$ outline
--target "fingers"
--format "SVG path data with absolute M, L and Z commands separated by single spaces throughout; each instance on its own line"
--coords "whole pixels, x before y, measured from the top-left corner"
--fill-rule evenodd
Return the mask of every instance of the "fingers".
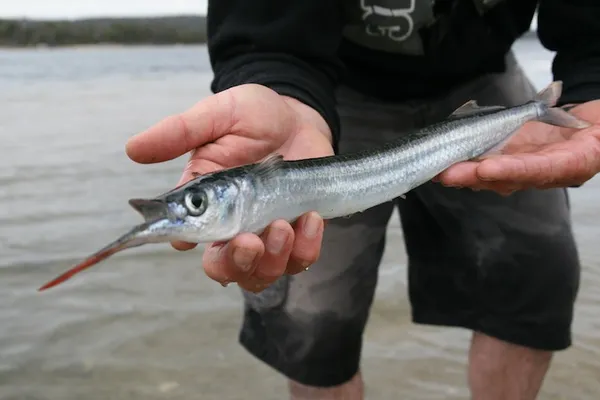
M 456 164 L 450 167 L 438 175 L 435 180 L 445 186 L 454 187 L 475 187 L 479 185 L 480 181 L 476 175 L 477 167 L 479 163 L 474 161 L 468 161 Z
M 232 282 L 237 282 L 239 286 L 249 291 L 256 292 L 264 289 L 281 277 L 284 273 L 295 274 L 304 270 L 319 258 L 324 226 L 324 220 L 316 213 L 307 213 L 299 218 L 293 226 L 282 220 L 275 221 L 259 236 L 247 233 L 239 235 L 226 244 L 218 244 L 208 247 L 205 251 L 203 259 L 204 270 L 210 278 L 225 285 Z
M 211 145 L 221 138 L 226 139 L 228 133 L 237 132 L 253 141 L 256 147 L 262 147 L 263 155 L 283 145 L 296 128 L 297 117 L 278 93 L 256 83 L 238 86 L 210 96 L 201 101 L 183 113 L 168 117 L 146 130 L 130 138 L 126 146 L 126 152 L 131 159 L 139 163 L 156 163 L 173 159 L 195 149 L 199 151 L 198 157 L 205 158 L 207 152 L 214 157 L 213 150 L 208 151 L 205 145 Z M 233 143 L 230 141 L 214 152 L 225 154 L 229 153 Z M 238 142 L 239 138 L 231 140 Z
M 587 181 L 600 171 L 600 142 L 592 137 L 587 137 L 580 140 L 567 141 L 564 146 L 556 146 L 543 152 L 500 157 L 483 161 L 477 168 L 477 177 L 486 182 L 513 182 L 524 187 L 535 187 L 542 188 L 577 185 Z
M 501 157 L 485 160 L 477 167 L 476 174 L 477 178 L 483 181 L 489 182 L 500 181 L 510 181 L 519 182 L 523 184 L 530 183 L 531 180 L 535 180 L 541 184 L 545 184 L 548 180 L 548 175 L 552 175 L 553 164 L 551 159 L 545 154 L 531 153 L 533 154 L 523 154 Z M 559 162 L 563 165 L 563 159 L 554 157 L 554 163 Z
M 311 265 L 319 259 L 323 237 L 324 227 L 324 221 L 316 212 L 310 212 L 300 217 L 294 224 L 295 240 L 288 264 L 287 269 L 287 274 L 296 274 L 305 271 Z
M 132 160 L 144 164 L 162 162 L 176 158 L 204 144 L 215 140 L 226 133 L 231 129 L 234 122 L 233 114 L 235 109 L 234 98 L 227 91 L 208 97 L 183 113 L 170 116 L 159 122 L 145 131 L 138 134 L 129 139 L 126 145 L 126 153 Z
M 175 249 L 181 251 L 187 251 L 195 248 L 197 245 L 196 243 L 192 243 L 179 241 L 173 241 L 175 242 L 171 242 L 171 246 Z
M 245 288 L 245 284 L 252 278 L 268 284 L 273 282 L 285 272 L 288 260 L 292 249 L 294 238 L 294 232 L 291 226 L 285 221 L 275 221 L 259 236 L 248 233 L 241 234 L 225 244 L 211 246 L 204 251 L 203 263 L 206 274 L 212 279 L 224 284 L 236 282 Z
M 491 157 L 479 162 L 465 162 L 454 165 L 439 175 L 436 180 L 446 186 L 463 187 L 492 190 L 505 195 L 515 191 L 532 188 L 545 189 L 559 187 L 569 187 L 578 186 L 590 179 L 600 171 L 600 141 L 590 135 L 584 137 L 555 144 L 535 153 L 524 153 Z
M 491 158 L 478 162 L 465 162 L 454 165 L 439 175 L 436 180 L 444 186 L 462 188 L 469 188 L 475 190 L 490 190 L 502 195 L 507 196 L 518 190 L 533 188 L 542 188 L 557 187 L 556 183 L 558 178 L 557 173 L 563 174 L 562 180 L 566 179 L 565 173 L 570 169 L 569 160 L 562 160 L 557 153 L 552 157 L 547 154 L 538 153 L 534 154 L 524 154 Z
M 324 220 L 316 213 L 312 212 L 301 216 L 294 225 L 294 229 L 284 221 L 277 221 L 271 225 L 260 237 L 264 241 L 266 250 L 252 274 L 246 279 L 238 282 L 239 287 L 252 292 L 260 292 L 277 280 L 285 273 L 296 274 L 305 270 L 319 258 L 324 227 Z M 282 248 L 281 243 L 285 243 Z
M 459 163 L 449 168 L 437 176 L 434 181 L 438 182 L 447 187 L 464 188 L 468 188 L 476 191 L 483 190 L 488 190 L 493 191 L 503 196 L 507 196 L 518 190 L 524 189 L 530 186 L 528 183 L 505 179 L 489 179 L 488 172 L 485 168 L 482 174 L 481 167 L 489 161 L 485 160 L 480 162 L 472 161 Z M 516 169 L 523 166 L 514 164 L 511 168 Z M 496 168 L 495 164 L 492 168 Z
M 263 290 L 282 276 L 286 271 L 289 258 L 294 242 L 294 232 L 290 224 L 285 221 L 274 221 L 260 236 L 266 250 L 258 262 L 251 276 L 246 279 L 237 281 L 239 286 L 246 290 L 253 292 L 259 292 Z
M 290 224 L 283 220 L 279 220 L 272 223 L 260 236 L 264 243 L 265 251 L 254 271 L 253 276 L 267 283 L 271 283 L 281 276 L 286 271 L 287 265 L 294 243 L 295 232 Z
M 224 285 L 233 282 L 238 282 L 247 280 L 252 274 L 257 265 L 258 260 L 262 257 L 265 251 L 265 247 L 262 240 L 256 235 L 244 232 L 225 244 L 221 243 L 206 248 L 203 255 L 203 267 L 208 277 Z

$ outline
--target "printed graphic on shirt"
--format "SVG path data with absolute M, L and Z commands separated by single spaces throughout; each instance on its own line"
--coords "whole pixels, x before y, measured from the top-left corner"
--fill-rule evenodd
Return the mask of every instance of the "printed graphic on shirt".
M 345 0 L 345 6 L 348 20 L 344 30 L 344 36 L 349 40 L 355 43 L 375 50 L 412 55 L 420 55 L 424 53 L 422 40 L 419 33 L 420 29 L 434 23 L 436 18 L 433 11 L 433 7 L 437 0 Z M 482 15 L 504 0 L 471 0 L 474 4 L 477 11 Z
M 344 32 L 345 37 L 356 43 L 373 49 L 395 53 L 422 54 L 423 50 L 422 43 L 417 31 L 423 26 L 433 21 L 432 0 L 352 0 L 347 2 L 347 11 L 350 18 Z

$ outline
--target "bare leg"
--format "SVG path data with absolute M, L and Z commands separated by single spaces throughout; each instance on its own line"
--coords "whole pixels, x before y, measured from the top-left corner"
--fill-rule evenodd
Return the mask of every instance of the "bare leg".
M 551 361 L 552 352 L 537 350 L 511 344 L 480 333 L 475 332 L 472 339 L 469 357 L 469 382 L 473 400 L 532 400 L 536 399 Z
M 473 400 L 535 400 L 550 364 L 552 352 L 542 351 L 515 345 L 496 339 L 480 333 L 474 333 L 469 354 L 469 382 Z M 289 382 L 291 400 L 362 400 L 364 395 L 364 388 L 361 375 L 359 373 L 346 383 L 332 388 L 316 388 L 293 382 Z
M 320 388 L 307 386 L 291 381 L 289 383 L 290 392 L 291 396 L 291 400 L 362 400 L 364 395 L 364 388 L 362 378 L 360 372 L 359 372 L 349 381 L 341 385 L 329 388 Z

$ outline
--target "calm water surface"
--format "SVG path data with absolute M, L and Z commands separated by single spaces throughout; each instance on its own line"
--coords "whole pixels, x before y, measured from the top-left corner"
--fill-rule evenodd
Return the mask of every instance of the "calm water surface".
M 154 195 L 171 188 L 177 182 L 186 158 L 154 166 L 134 165 L 123 152 L 127 138 L 171 113 L 182 111 L 209 94 L 210 70 L 205 47 L 160 47 L 121 48 L 103 47 L 55 50 L 0 50 L 0 398 L 41 400 L 170 399 L 286 399 L 286 381 L 243 351 L 236 341 L 241 314 L 241 297 L 235 285 L 226 289 L 206 278 L 201 268 L 201 249 L 185 253 L 174 252 L 168 245 L 155 245 L 119 254 L 106 263 L 56 289 L 40 294 L 35 289 L 83 256 L 105 244 L 140 219 L 127 204 L 127 198 Z M 416 326 L 411 323 L 406 291 L 406 260 L 398 220 L 392 220 L 379 286 L 365 339 L 363 363 L 368 399 L 466 399 L 465 368 L 469 333 L 462 330 Z M 596 399 L 600 390 L 600 246 L 600 180 L 596 179 L 582 188 L 571 191 L 575 228 L 583 262 L 582 286 L 577 305 L 574 346 L 556 356 L 540 399 Z M 530 40 L 516 44 L 517 54 L 537 87 L 548 84 L 551 54 Z

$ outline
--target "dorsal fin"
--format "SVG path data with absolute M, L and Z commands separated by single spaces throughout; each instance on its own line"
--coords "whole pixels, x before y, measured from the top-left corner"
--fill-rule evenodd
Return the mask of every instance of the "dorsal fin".
M 272 153 L 265 158 L 261 161 L 255 164 L 252 168 L 252 173 L 258 176 L 265 177 L 271 174 L 280 168 L 284 162 L 284 159 L 282 155 L 278 153 Z
M 469 100 L 461 106 L 454 111 L 448 118 L 459 118 L 471 116 L 479 114 L 485 114 L 506 109 L 502 106 L 479 106 L 476 100 Z

